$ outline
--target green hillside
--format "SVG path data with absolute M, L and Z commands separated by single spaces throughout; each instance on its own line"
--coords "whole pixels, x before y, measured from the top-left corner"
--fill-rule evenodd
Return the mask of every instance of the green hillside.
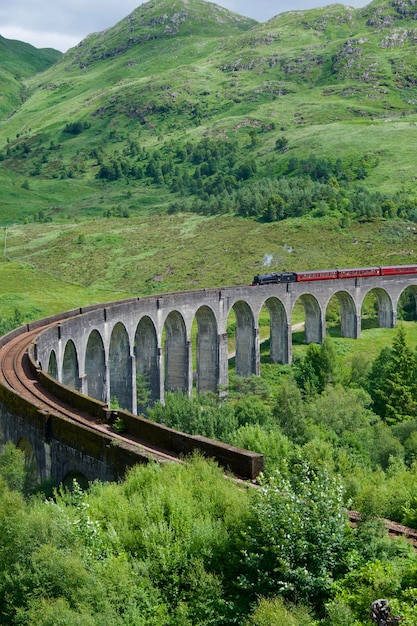
M 246 283 L 261 269 L 264 254 L 273 254 L 275 267 L 288 269 L 415 262 L 414 223 L 417 218 L 416 168 L 417 108 L 417 32 L 412 1 L 386 5 L 378 0 L 359 10 L 336 4 L 318 9 L 283 13 L 263 25 L 202 0 L 157 0 L 143 4 L 112 28 L 90 35 L 66 55 L 0 39 L 7 52 L 2 70 L 7 73 L 4 110 L 0 110 L 0 175 L 2 195 L 0 226 L 7 227 L 5 253 L 1 266 L 5 315 L 11 315 L 15 306 L 31 316 L 84 303 L 140 293 Z M 45 274 L 43 282 L 31 292 L 32 267 Z M 12 261 L 15 280 L 8 280 Z
M 43 71 L 49 67 L 59 59 L 61 53 L 55 50 L 49 49 L 37 49 L 29 44 L 17 41 L 6 39 L 0 36 L 0 56 L 1 60 L 0 75 L 1 92 L 0 93 L 0 118 L 2 119 L 10 114 L 20 106 L 25 97 L 26 89 L 22 81 L 35 74 Z
M 337 211 L 354 218 L 398 215 L 413 219 L 416 212 L 415 176 L 416 160 L 414 146 L 417 135 L 417 32 L 412 1 L 386 5 L 378 0 L 359 10 L 337 4 L 314 10 L 285 12 L 263 25 L 201 0 L 187 2 L 159 0 L 143 4 L 112 28 L 91 35 L 61 57 L 53 66 L 24 80 L 26 98 L 12 115 L 4 115 L 0 125 L 0 163 L 3 186 L 0 224 L 34 220 L 38 216 L 54 220 L 57 212 L 87 217 L 107 213 L 123 215 L 186 211 L 250 215 L 268 221 L 315 212 Z M 308 196 L 302 201 L 284 186 L 284 180 Z

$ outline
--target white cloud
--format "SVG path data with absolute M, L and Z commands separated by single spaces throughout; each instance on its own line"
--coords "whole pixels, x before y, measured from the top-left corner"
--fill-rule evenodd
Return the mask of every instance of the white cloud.
M 100 31 L 112 26 L 132 12 L 141 3 L 136 0 L 121 0 L 117 2 L 106 0 L 39 0 L 1 0 L 0 11 L 0 34 L 9 39 L 16 39 L 30 43 L 38 47 L 51 47 L 64 51 L 78 43 L 90 33 Z
M 53 32 L 30 30 L 18 27 L 6 27 L 2 29 L 1 34 L 4 38 L 29 43 L 37 48 L 51 48 L 58 50 L 65 51 L 79 43 L 80 39 L 76 36 L 72 36 L 61 33 Z

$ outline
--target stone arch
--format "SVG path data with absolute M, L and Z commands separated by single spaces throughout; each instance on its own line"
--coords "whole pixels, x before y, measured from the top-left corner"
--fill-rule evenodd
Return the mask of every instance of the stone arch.
M 109 356 L 110 402 L 117 401 L 119 407 L 132 412 L 132 363 L 128 333 L 124 325 L 119 321 L 114 327 L 111 336 L 110 343 Z
M 399 310 L 402 302 L 404 305 L 405 296 L 409 295 L 411 300 L 407 304 L 411 305 L 409 309 L 405 311 L 405 316 L 401 319 L 412 320 L 417 320 L 417 285 L 409 285 L 403 289 L 399 295 L 396 303 L 397 319 L 399 318 Z
M 355 301 L 349 293 L 345 291 L 339 291 L 333 294 L 333 297 L 336 297 L 340 305 L 340 319 L 341 317 L 340 332 L 342 337 L 353 338 L 358 338 L 360 329 L 358 328 L 359 322 L 356 309 Z M 329 299 L 326 309 L 330 301 Z
M 41 475 L 39 465 L 36 456 L 35 452 L 29 440 L 25 437 L 21 437 L 17 443 L 16 447 L 22 451 L 24 455 L 26 474 L 27 472 L 27 486 L 30 490 L 40 483 L 40 479 Z
M 208 391 L 217 392 L 219 379 L 219 341 L 217 324 L 215 316 L 211 308 L 204 305 L 199 308 L 196 313 L 196 317 L 198 329 L 196 340 L 197 392 L 202 393 Z
M 265 302 L 265 307 L 269 310 L 270 320 L 270 359 L 272 363 L 289 363 L 291 359 L 289 344 L 289 325 L 286 311 L 282 302 L 278 298 L 270 297 Z
M 149 389 L 150 396 L 149 400 L 152 404 L 160 398 L 160 377 L 159 356 L 157 336 L 156 330 L 153 322 L 150 317 L 144 315 L 139 322 L 136 330 L 135 337 L 134 351 L 136 364 L 136 374 L 144 377 Z M 138 410 L 144 410 L 143 402 L 138 397 Z
M 73 487 L 74 479 L 82 489 L 85 490 L 89 487 L 89 481 L 87 477 L 83 473 L 76 470 L 70 470 L 65 476 L 61 482 L 62 486 L 70 491 Z
M 80 391 L 79 363 L 76 348 L 74 343 L 71 339 L 67 341 L 64 352 L 62 372 L 62 380 L 63 384 L 75 389 L 75 390 Z
M 49 357 L 47 372 L 47 373 L 55 379 L 58 379 L 58 368 L 57 359 L 56 355 L 55 350 L 51 350 Z
M 305 343 L 322 343 L 324 332 L 324 323 L 320 306 L 316 298 L 311 294 L 302 294 L 297 300 L 296 302 L 300 301 L 303 306 L 305 313 Z
M 89 335 L 86 348 L 85 361 L 86 387 L 85 392 L 90 396 L 100 401 L 107 402 L 106 385 L 106 372 L 105 353 L 103 341 L 101 335 L 97 330 L 93 330 Z
M 378 308 L 378 326 L 381 328 L 392 328 L 395 326 L 396 318 L 396 313 L 394 312 L 393 303 L 391 298 L 387 291 L 379 287 L 375 287 L 364 294 L 361 304 L 361 309 L 362 309 L 366 296 L 371 293 L 375 294 Z
M 167 317 L 164 325 L 165 333 L 165 348 L 164 352 L 165 362 L 165 376 L 164 387 L 165 391 L 178 391 L 189 392 L 189 347 L 187 341 L 185 324 L 182 315 L 177 311 L 171 311 Z
M 254 374 L 259 374 L 259 363 L 256 357 L 257 353 L 257 348 L 256 344 L 257 336 L 254 320 L 254 316 L 252 310 L 248 304 L 243 301 L 238 301 L 233 306 L 236 318 L 236 344 L 235 361 L 236 375 L 244 377 L 249 377 Z

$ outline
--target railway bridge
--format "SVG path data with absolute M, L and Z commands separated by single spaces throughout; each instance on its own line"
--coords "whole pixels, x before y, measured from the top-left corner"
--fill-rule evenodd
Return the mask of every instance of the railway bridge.
M 260 343 L 259 322 L 265 308 L 269 311 L 270 356 L 272 362 L 290 363 L 292 359 L 291 321 L 295 305 L 301 302 L 305 311 L 305 341 L 321 343 L 326 333 L 326 311 L 330 301 L 335 295 L 340 303 L 342 336 L 358 338 L 361 332 L 361 310 L 366 297 L 372 290 L 377 298 L 379 326 L 395 327 L 399 298 L 406 288 L 417 294 L 417 274 L 349 278 L 208 289 L 135 298 L 71 310 L 27 325 L 0 338 L 0 425 L 4 438 L 20 446 L 35 468 L 36 479 L 51 479 L 57 484 L 74 471 L 88 478 L 106 480 L 120 477 L 127 466 L 153 458 L 160 460 L 177 460 L 196 449 L 212 457 L 240 478 L 254 479 L 263 466 L 263 456 L 199 437 L 191 437 L 152 423 L 139 416 L 141 409 L 137 394 L 137 381 L 146 381 L 152 401 L 164 401 L 164 395 L 171 390 L 191 394 L 194 385 L 199 393 L 210 391 L 217 393 L 228 386 L 228 329 L 233 319 L 236 373 L 243 377 L 260 374 Z M 122 436 L 110 429 L 116 415 L 112 407 L 116 401 L 128 431 Z
M 236 374 L 243 377 L 260 374 L 260 344 L 259 321 L 262 308 L 268 308 L 270 324 L 270 356 L 272 362 L 290 363 L 292 359 L 292 343 L 291 322 L 294 305 L 301 302 L 305 311 L 305 342 L 321 343 L 326 333 L 326 311 L 331 297 L 336 296 L 340 303 L 342 337 L 360 337 L 362 304 L 369 292 L 373 291 L 377 298 L 379 327 L 396 326 L 398 301 L 406 287 L 417 293 L 417 275 L 385 276 L 272 284 L 259 286 L 245 286 L 191 291 L 139 298 L 80 310 L 80 314 L 54 325 L 37 337 L 35 345 L 35 357 L 41 368 L 62 383 L 108 404 L 116 398 L 120 406 L 135 413 L 139 408 L 136 401 L 136 382 L 138 374 L 148 382 L 152 401 L 163 401 L 165 392 L 178 390 L 191 394 L 194 382 L 199 393 L 226 388 L 228 384 L 228 322 L 233 313 L 235 321 L 235 358 Z

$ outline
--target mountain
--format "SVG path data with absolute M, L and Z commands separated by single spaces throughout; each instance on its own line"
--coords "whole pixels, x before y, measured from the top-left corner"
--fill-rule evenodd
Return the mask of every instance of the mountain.
M 417 114 L 417 32 L 414 0 L 374 1 L 361 10 L 337 4 L 306 11 L 289 11 L 262 24 L 201 0 L 151 0 L 108 30 L 90 35 L 44 71 L 24 77 L 25 98 L 12 112 L 4 112 L 0 124 L 0 161 L 4 202 L 0 222 L 57 218 L 63 215 L 123 215 L 192 210 L 204 213 L 235 212 L 272 221 L 299 214 L 335 211 L 353 218 L 400 214 L 414 219 L 417 203 L 415 190 Z
M 0 36 L 0 56 L 1 60 L 0 77 L 1 90 L 0 95 L 0 118 L 6 116 L 20 105 L 23 99 L 24 89 L 23 80 L 45 70 L 56 62 L 62 54 L 54 49 L 38 49 L 28 44 L 17 41 L 6 39 Z
M 90 35 L 75 48 L 70 55 L 72 61 L 85 68 L 95 61 L 111 58 L 131 52 L 136 56 L 139 48 L 150 42 L 171 42 L 178 38 L 198 38 L 202 40 L 230 36 L 247 30 L 257 24 L 255 20 L 241 16 L 215 4 L 192 0 L 172 0 L 168 2 L 164 0 L 155 0 L 140 6 L 128 16 L 113 27 L 97 34 Z M 180 46 L 181 53 L 184 54 L 184 47 Z

